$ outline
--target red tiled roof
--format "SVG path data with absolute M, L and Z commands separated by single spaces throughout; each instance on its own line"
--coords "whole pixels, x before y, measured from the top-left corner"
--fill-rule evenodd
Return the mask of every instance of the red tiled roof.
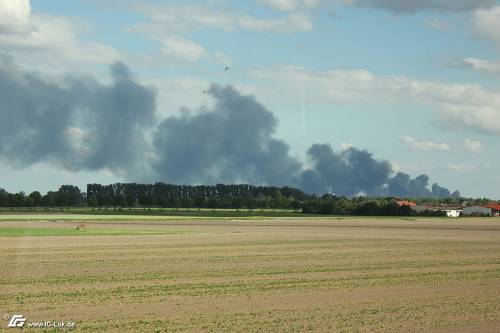
M 402 200 L 398 201 L 395 202 L 400 206 L 404 206 L 404 205 L 412 207 L 416 206 L 416 203 L 414 202 Z
M 487 205 L 482 205 L 485 207 L 500 211 L 500 204 L 485 204 Z

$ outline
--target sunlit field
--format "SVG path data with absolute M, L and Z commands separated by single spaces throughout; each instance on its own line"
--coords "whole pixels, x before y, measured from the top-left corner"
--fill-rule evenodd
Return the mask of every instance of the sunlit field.
M 420 332 L 498 332 L 500 324 L 500 219 L 431 219 L 337 218 L 197 219 L 188 218 L 173 220 L 164 217 L 107 215 L 90 218 L 86 215 L 13 215 L 0 215 L 0 305 L 5 315 L 22 314 L 30 321 L 75 321 L 77 332 L 192 332 Z M 3 321 L 1 329 L 6 329 L 7 321 Z

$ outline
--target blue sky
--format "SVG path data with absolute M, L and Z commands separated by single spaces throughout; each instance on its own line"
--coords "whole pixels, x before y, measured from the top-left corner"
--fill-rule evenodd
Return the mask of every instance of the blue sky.
M 453 0 L 412 2 L 368 0 L 306 0 L 190 1 L 0 0 L 0 37 L 0 53 L 12 56 L 20 67 L 54 77 L 75 73 L 92 76 L 104 82 L 109 80 L 108 67 L 115 59 L 126 63 L 140 82 L 155 87 L 158 97 L 158 112 L 161 117 L 177 114 L 180 107 L 197 108 L 211 102 L 209 97 L 200 92 L 211 83 L 231 84 L 243 93 L 252 94 L 278 117 L 279 125 L 276 136 L 290 144 L 293 154 L 304 160 L 306 148 L 315 143 L 330 143 L 337 151 L 351 145 L 373 152 L 376 158 L 389 160 L 395 169 L 417 175 L 423 172 L 442 185 L 468 196 L 500 198 L 500 3 L 492 0 Z M 20 168 L 0 158 L 0 185 L 11 191 L 57 188 L 63 181 L 83 185 L 90 181 L 111 182 L 124 179 L 108 170 L 72 172 L 46 162 Z M 36 28 L 28 36 L 21 36 L 7 31 L 20 31 L 26 27 Z M 225 64 L 232 66 L 229 75 L 223 72 Z

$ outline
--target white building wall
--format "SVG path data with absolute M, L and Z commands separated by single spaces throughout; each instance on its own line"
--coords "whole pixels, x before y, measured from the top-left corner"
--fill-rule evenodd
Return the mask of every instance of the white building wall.
M 411 208 L 418 213 L 422 213 L 426 211 L 445 211 L 448 218 L 449 217 L 459 217 L 462 210 L 458 209 L 446 209 L 438 207 L 432 207 L 420 205 L 418 205 Z
M 446 210 L 447 216 L 448 217 L 459 217 L 461 212 L 461 210 Z

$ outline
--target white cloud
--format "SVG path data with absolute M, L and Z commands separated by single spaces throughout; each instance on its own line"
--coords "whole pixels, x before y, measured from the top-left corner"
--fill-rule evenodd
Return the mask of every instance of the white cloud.
M 0 33 L 0 52 L 6 53 L 15 57 L 17 62 L 31 67 L 35 67 L 39 70 L 46 68 L 52 71 L 57 70 L 65 71 L 64 67 L 74 69 L 74 64 L 108 64 L 123 57 L 120 52 L 110 46 L 90 40 L 82 40 L 77 36 L 83 32 L 91 36 L 93 27 L 89 22 L 74 18 L 70 19 L 59 16 L 30 14 L 29 7 L 29 1 L 21 1 L 25 7 L 18 13 L 25 25 L 31 29 L 21 36 L 12 33 L 4 34 Z
M 434 110 L 438 120 L 445 128 L 454 129 L 460 129 L 467 128 L 479 132 L 500 135 L 500 91 L 486 88 L 476 84 L 450 84 L 433 81 L 414 80 L 403 76 L 378 76 L 368 71 L 360 69 L 349 70 L 339 69 L 320 71 L 315 71 L 295 66 L 258 67 L 250 73 L 260 84 L 266 86 L 263 90 L 276 96 L 291 96 L 299 94 L 306 86 L 309 91 L 313 91 L 317 99 L 340 101 L 348 103 L 376 102 L 381 103 L 403 103 L 422 104 Z
M 135 11 L 148 16 L 150 20 L 135 25 L 128 30 L 132 31 L 141 32 L 147 34 L 159 34 L 168 35 L 175 32 L 186 31 L 208 28 L 232 31 L 240 29 L 261 32 L 285 32 L 308 31 L 312 30 L 312 20 L 308 15 L 300 13 L 292 13 L 280 18 L 260 18 L 247 14 L 238 12 L 221 7 L 217 8 L 213 7 L 199 5 L 157 5 L 142 3 L 134 7 Z
M 448 127 L 467 128 L 473 129 L 485 133 L 500 135 L 500 122 L 498 122 L 500 114 L 500 108 L 496 105 L 497 101 L 490 102 L 486 100 L 483 102 L 490 105 L 480 106 L 482 105 L 475 105 L 443 104 L 438 115 L 440 121 L 443 125 Z M 458 102 L 461 99 L 457 99 Z
M 171 55 L 180 59 L 184 59 L 190 62 L 195 62 L 199 60 L 208 56 L 208 52 L 200 45 L 176 35 L 166 37 L 163 41 L 163 53 Z
M 238 12 L 226 6 L 224 2 L 212 1 L 207 5 L 158 5 L 144 2 L 133 6 L 132 10 L 146 16 L 147 20 L 126 28 L 126 31 L 139 33 L 159 43 L 162 49 L 162 53 L 171 57 L 171 59 L 191 62 L 195 62 L 204 59 L 210 60 L 220 64 L 231 64 L 231 59 L 225 54 L 219 50 L 209 51 L 203 46 L 185 37 L 189 33 L 195 30 L 206 29 L 216 29 L 225 31 L 246 30 L 258 32 L 270 32 L 289 33 L 297 31 L 312 31 L 312 20 L 306 13 L 298 12 L 293 12 L 277 18 L 260 18 L 244 13 Z M 311 6 L 318 0 L 306 0 L 300 3 L 305 6 Z
M 258 19 L 248 15 L 242 16 L 239 20 L 239 27 L 250 30 L 261 32 L 285 32 L 308 31 L 312 31 L 312 22 L 310 18 L 306 15 L 302 14 L 292 14 L 284 18 L 272 19 Z
M 290 11 L 296 9 L 298 5 L 298 1 L 296 0 L 257 0 L 258 3 L 264 4 L 273 8 L 274 9 L 282 11 Z
M 473 24 L 475 32 L 481 37 L 494 42 L 500 48 L 500 6 L 497 6 L 490 9 L 481 9 L 475 12 L 473 18 Z
M 478 169 L 477 165 L 473 165 L 469 164 L 470 165 L 464 164 L 451 164 L 447 166 L 450 171 L 460 172 L 469 171 L 474 171 Z
M 413 150 L 418 151 L 428 152 L 437 151 L 464 151 L 476 153 L 480 153 L 484 150 L 480 141 L 466 138 L 463 143 L 458 144 L 454 144 L 442 142 L 437 142 L 421 140 L 421 141 L 409 136 L 405 136 L 400 140 L 408 147 Z
M 312 8 L 317 7 L 322 3 L 322 0 L 303 0 L 303 5 L 308 8 Z
M 347 149 L 355 147 L 354 145 L 350 143 L 343 142 L 340 144 L 340 148 L 343 150 L 347 150 Z
M 29 0 L 0 0 L 0 35 L 5 34 L 12 34 L 16 35 L 29 33 L 31 29 L 29 22 L 31 8 Z
M 427 152 L 436 151 L 449 151 L 451 150 L 451 146 L 449 144 L 445 143 L 440 143 L 429 141 L 419 141 L 412 137 L 407 136 L 403 136 L 402 140 L 410 149 L 418 151 L 423 151 Z
M 456 67 L 471 69 L 488 73 L 493 74 L 500 74 L 500 61 L 494 61 L 482 59 L 474 58 L 464 58 L 466 59 L 459 60 L 451 64 Z
M 160 44 L 160 54 L 155 53 L 143 54 L 142 57 L 130 57 L 131 61 L 136 64 L 139 61 L 147 65 L 148 62 L 157 64 L 167 62 L 171 66 L 179 65 L 179 62 L 195 63 L 201 60 L 210 60 L 222 66 L 225 65 L 231 65 L 232 61 L 229 56 L 220 51 L 210 52 L 203 46 L 191 40 L 185 38 L 176 34 L 165 36 L 150 36 Z
M 476 153 L 482 152 L 484 150 L 480 141 L 474 140 L 468 138 L 466 139 L 465 139 L 463 147 L 464 150 Z
M 266 5 L 276 10 L 281 11 L 292 11 L 300 9 L 308 9 L 318 7 L 321 1 L 319 0 L 257 0 L 257 2 L 261 4 Z
M 492 168 L 491 164 L 487 163 L 483 164 L 449 164 L 447 168 L 449 170 L 455 172 L 470 172 L 482 170 L 488 170 Z
M 29 0 L 0 0 L 0 17 L 3 21 L 7 21 L 11 20 L 25 22 L 28 20 L 31 8 Z

